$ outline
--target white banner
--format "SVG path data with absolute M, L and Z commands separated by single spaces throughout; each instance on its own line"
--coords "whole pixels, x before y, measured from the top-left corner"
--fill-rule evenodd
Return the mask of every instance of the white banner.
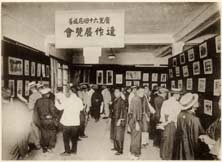
M 125 15 L 123 10 L 85 10 L 87 11 L 81 10 L 83 11 L 60 11 L 56 12 L 55 19 L 55 28 L 56 44 L 56 48 L 73 48 L 96 47 L 111 48 L 120 47 L 124 47 L 124 23 L 125 25 L 124 17 Z

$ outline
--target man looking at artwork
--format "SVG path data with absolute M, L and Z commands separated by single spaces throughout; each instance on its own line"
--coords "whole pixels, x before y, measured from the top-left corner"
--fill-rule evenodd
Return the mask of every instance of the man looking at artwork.
M 106 85 L 103 85 L 102 89 L 103 87 L 102 93 L 104 104 L 104 114 L 106 115 L 102 118 L 107 119 L 109 116 L 109 112 L 110 114 L 109 109 L 109 105 L 111 101 L 111 94 L 109 90 Z

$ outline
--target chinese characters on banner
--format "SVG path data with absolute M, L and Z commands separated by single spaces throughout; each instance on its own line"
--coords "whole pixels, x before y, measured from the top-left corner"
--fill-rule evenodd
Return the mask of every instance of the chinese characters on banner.
M 84 12 L 78 11 L 64 11 L 56 12 L 55 24 L 56 42 L 56 48 L 73 48 L 94 47 L 107 47 L 111 48 L 118 47 L 124 47 L 124 12 L 119 10 L 115 12 L 111 11 L 103 10 L 94 11 L 85 11 Z

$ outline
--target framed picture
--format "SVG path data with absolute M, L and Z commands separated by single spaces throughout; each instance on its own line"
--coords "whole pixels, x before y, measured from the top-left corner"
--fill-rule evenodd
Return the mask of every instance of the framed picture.
M 13 80 L 9 80 L 8 85 L 8 87 L 10 90 L 11 97 L 14 97 L 15 95 L 15 81 Z
M 183 75 L 184 77 L 188 77 L 189 76 L 188 65 L 184 65 L 186 66 L 183 66 Z
M 106 73 L 106 84 L 109 85 L 113 85 L 113 71 L 111 70 L 107 70 Z
M 83 83 L 89 83 L 90 81 L 90 69 L 84 69 L 83 72 Z
M 208 55 L 207 46 L 207 42 L 204 42 L 206 43 L 202 43 L 199 47 L 199 50 L 200 58 L 204 58 Z
M 166 79 L 167 75 L 165 74 L 161 74 L 161 82 L 166 82 L 166 81 L 167 77 Z
M 143 81 L 149 81 L 149 73 L 143 73 Z
M 198 92 L 205 92 L 206 86 L 206 78 L 198 78 Z
M 210 100 L 204 100 L 204 114 L 212 116 L 213 110 L 212 105 L 212 101 Z
M 156 83 L 152 83 L 151 88 L 152 86 L 152 91 L 154 87 L 154 86 L 158 86 L 158 84 Z
M 158 80 L 158 73 L 152 73 L 152 80 L 153 82 L 157 82 Z
M 169 77 L 172 78 L 173 78 L 173 69 L 169 69 Z
M 31 62 L 31 76 L 34 77 L 36 76 L 36 69 L 35 71 L 36 67 L 36 63 L 35 62 Z
M 194 49 L 193 48 L 189 50 L 188 51 L 188 61 L 191 62 L 195 60 Z
M 26 80 L 25 83 L 25 96 L 29 96 L 29 91 L 28 84 L 29 86 L 29 81 Z
M 116 74 L 116 84 L 123 84 L 123 75 L 121 74 Z
M 21 59 L 12 57 L 8 57 L 8 65 L 9 75 L 23 75 L 23 60 Z
M 193 79 L 191 78 L 187 78 L 187 83 L 186 81 L 187 85 L 186 83 L 186 89 L 189 90 L 193 90 Z
M 45 71 L 47 79 L 48 78 L 50 77 L 50 69 L 49 65 L 46 65 L 46 70 Z
M 96 84 L 98 85 L 102 85 L 103 83 L 103 71 L 101 70 L 97 70 L 96 75 Z
M 41 77 L 41 71 L 42 67 L 40 63 L 37 63 L 37 77 Z
M 126 80 L 140 80 L 141 78 L 141 71 L 126 71 Z
M 29 76 L 29 60 L 24 60 L 24 74 L 25 76 Z
M 176 88 L 175 84 L 175 80 L 172 80 L 171 83 L 171 88 Z
M 199 75 L 200 73 L 200 63 L 201 62 L 197 61 L 193 63 L 193 75 Z
M 45 64 L 42 64 L 41 66 L 42 72 L 42 76 L 45 77 L 46 77 Z
M 126 86 L 128 87 L 132 86 L 132 81 L 126 81 Z
M 179 89 L 183 89 L 183 80 L 178 80 L 178 87 Z
M 173 59 L 173 67 L 177 66 L 177 58 L 175 56 Z
M 23 95 L 23 81 L 21 80 L 17 80 L 17 94 L 19 94 Z
M 221 51 L 221 44 L 220 35 L 216 37 L 215 38 L 215 43 L 216 49 L 216 53 L 220 53 Z
M 213 92 L 214 96 L 220 96 L 221 94 L 221 80 L 219 79 L 215 79 L 214 82 L 214 91 Z
M 165 84 L 160 84 L 160 87 L 165 88 L 166 88 L 166 84 L 164 83 Z
M 185 54 L 183 53 L 181 54 L 180 55 L 180 64 L 185 64 Z
M 143 86 L 145 86 L 149 87 L 149 83 L 143 83 Z
M 180 67 L 178 65 L 176 68 L 175 66 L 176 76 L 176 77 L 180 77 Z
M 133 84 L 135 86 L 140 86 L 140 81 L 134 81 Z
M 204 70 L 204 74 L 212 74 L 213 72 L 212 59 L 207 59 L 203 61 Z

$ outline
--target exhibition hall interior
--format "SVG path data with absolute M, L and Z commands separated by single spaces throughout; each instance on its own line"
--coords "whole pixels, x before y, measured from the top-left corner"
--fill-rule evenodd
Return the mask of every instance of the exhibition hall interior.
M 135 2 L 43 2 L 1 2 L 1 22 L 2 26 L 1 49 L 1 100 L 2 136 L 1 140 L 2 150 L 2 160 L 221 160 L 221 122 L 220 118 L 221 110 L 220 106 L 221 98 L 221 39 L 220 35 L 221 21 L 220 16 L 221 2 L 216 2 Z

